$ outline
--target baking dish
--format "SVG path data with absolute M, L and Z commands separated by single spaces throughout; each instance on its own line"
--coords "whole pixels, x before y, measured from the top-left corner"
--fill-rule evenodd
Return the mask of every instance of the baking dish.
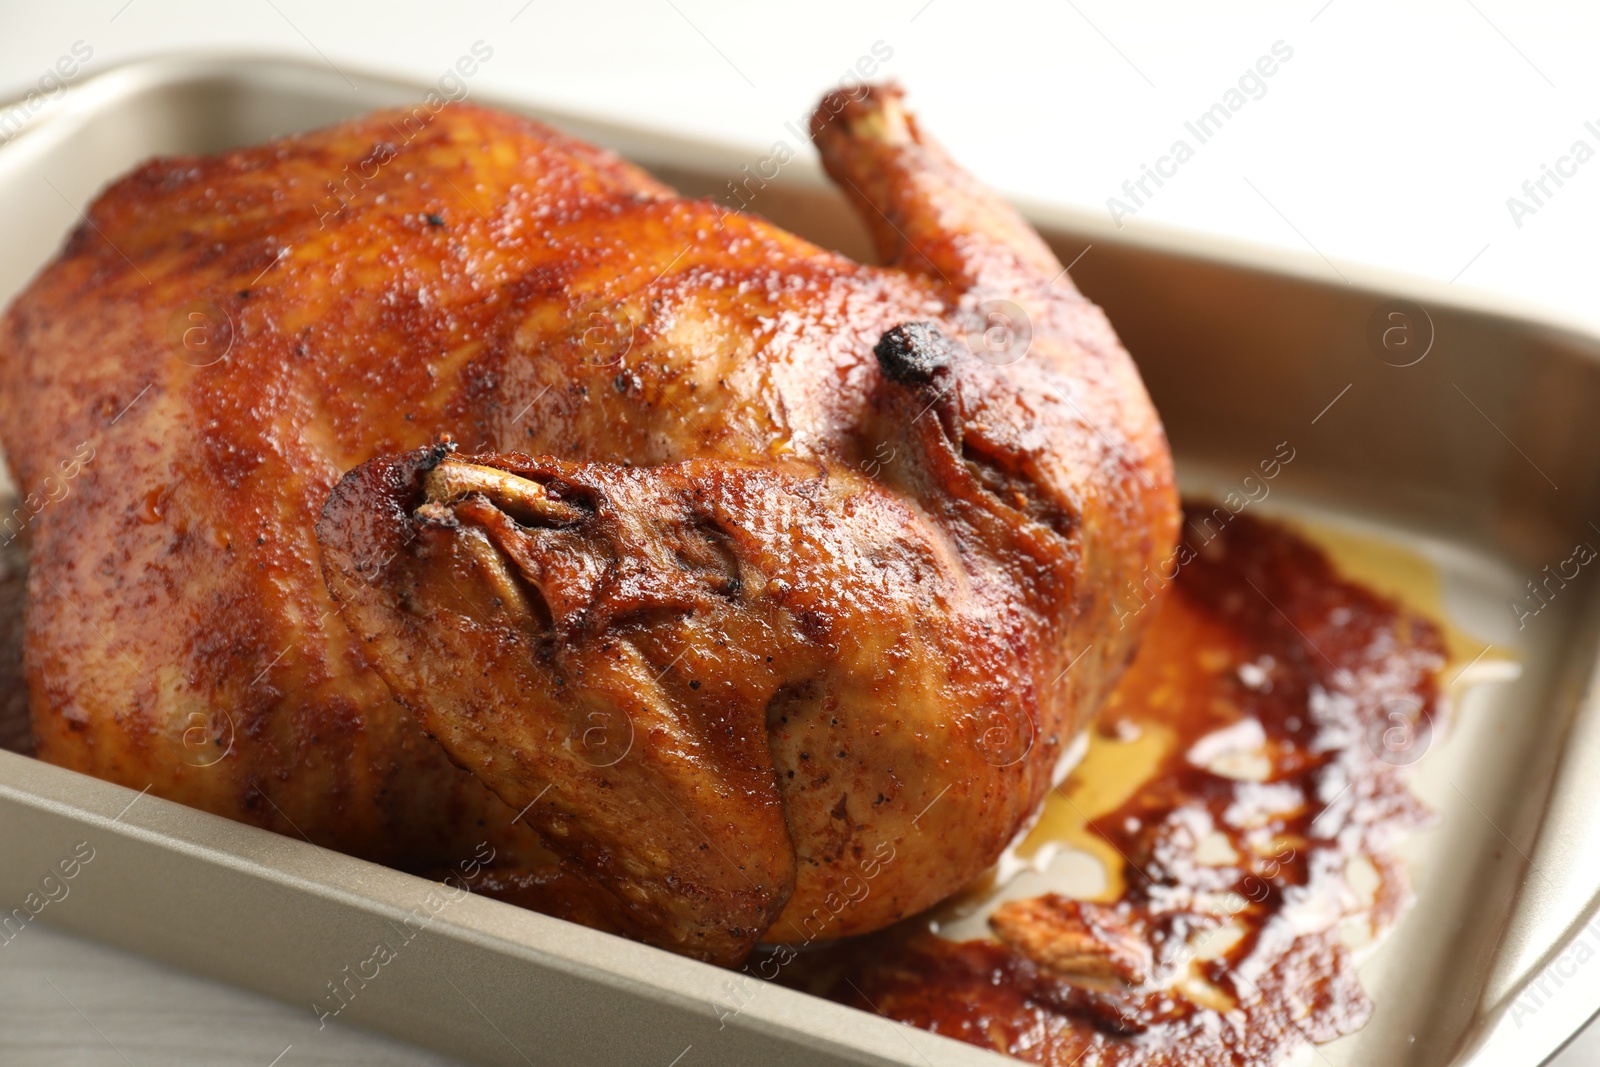
M 1366 1028 L 1311 1055 L 1332 1064 L 1538 1064 L 1600 1007 L 1600 982 L 1585 973 L 1597 948 L 1600 789 L 1584 763 L 1600 759 L 1593 681 L 1600 618 L 1583 573 L 1537 601 L 1527 587 L 1567 561 L 1580 541 L 1600 545 L 1600 439 L 1584 423 L 1600 401 L 1600 340 L 1579 328 L 1491 298 L 1298 255 L 1264 252 L 1133 223 L 1120 230 L 1101 217 L 1033 206 L 1027 211 L 1088 295 L 1105 307 L 1136 359 L 1165 421 L 1187 490 L 1222 495 L 1279 442 L 1291 442 L 1298 458 L 1259 510 L 1382 537 L 1430 560 L 1451 621 L 1485 645 L 1511 650 L 1520 670 L 1465 694 L 1453 732 L 1417 763 L 1416 789 L 1444 818 L 1407 844 L 1418 905 L 1362 968 L 1377 1010 Z M 566 1063 L 1001 1063 L 993 1054 L 776 986 L 755 986 L 707 966 L 257 830 L 5 752 L 0 756 L 0 904 L 11 909 L 76 860 L 70 891 L 39 910 L 39 919 L 304 1006 L 309 1013 L 386 943 L 393 958 L 355 985 L 336 1016 L 479 1062 L 515 1064 L 540 1057 Z M 99 187 L 151 154 L 212 151 L 326 124 L 381 105 L 420 102 L 433 86 L 264 58 L 148 59 L 83 82 L 0 149 L 0 217 L 9 240 L 0 264 L 0 298 L 9 299 L 52 254 Z M 730 194 L 782 226 L 861 259 L 869 256 L 864 232 L 814 166 L 798 158 L 755 186 L 744 179 L 770 153 L 697 143 L 467 93 L 471 99 L 531 114 L 634 159 L 690 195 Z

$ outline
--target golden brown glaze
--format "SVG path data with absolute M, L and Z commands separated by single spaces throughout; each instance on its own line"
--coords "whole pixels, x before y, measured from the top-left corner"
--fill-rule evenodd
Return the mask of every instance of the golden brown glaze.
M 932 904 L 986 867 L 1036 808 L 1063 747 L 1094 711 L 1133 650 L 1138 627 L 1108 632 L 1112 594 L 1169 551 L 1177 518 L 1166 441 L 1129 358 L 1036 235 L 917 130 L 892 89 L 826 100 L 813 130 L 826 166 L 861 207 L 888 265 L 863 267 L 746 215 L 679 198 L 637 169 L 528 120 L 455 104 L 432 116 L 391 112 L 224 156 L 154 161 L 112 186 L 0 326 L 0 439 L 27 493 L 81 440 L 95 449 L 72 492 L 36 517 L 28 660 L 35 734 L 43 758 L 334 847 L 421 870 L 498 842 L 497 887 L 536 906 L 721 962 L 740 959 L 757 937 L 798 938 L 809 917 L 849 886 L 859 855 L 887 840 L 897 850 L 867 907 L 828 936 L 869 930 Z M 978 359 L 962 341 L 995 324 L 995 300 L 1032 344 Z M 432 449 L 447 433 L 474 465 Z
M 1406 756 L 1424 750 L 1445 709 L 1435 676 L 1444 663 L 1443 640 L 1435 625 L 1338 576 L 1321 552 L 1282 527 L 1241 515 L 1217 533 L 1205 509 L 1190 514 L 1178 577 L 1130 670 L 1107 703 L 1101 725 L 1105 731 L 1171 730 L 1171 756 L 1124 804 L 1090 824 L 1125 860 L 1119 897 L 1098 903 L 1049 896 L 1004 902 L 989 917 L 998 940 L 954 942 L 936 936 L 919 920 L 790 962 L 781 979 L 891 1017 L 1040 1064 L 1109 1067 L 1270 1067 L 1306 1043 L 1330 1041 L 1359 1027 L 1371 1012 L 1340 927 L 1354 922 L 1372 937 L 1393 923 L 1410 899 L 1395 840 L 1431 817 L 1404 785 Z M 1227 732 L 1256 737 L 1267 762 L 1258 771 L 1221 759 Z M 1349 875 L 1351 862 L 1371 864 L 1375 886 Z

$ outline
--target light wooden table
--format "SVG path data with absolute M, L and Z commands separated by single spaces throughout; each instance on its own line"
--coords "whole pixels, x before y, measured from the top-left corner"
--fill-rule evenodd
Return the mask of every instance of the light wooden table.
M 333 1023 L 321 1032 L 311 1012 L 189 974 L 33 923 L 11 942 L 0 946 L 0 1063 L 8 1067 L 342 1067 L 451 1067 L 457 1062 L 356 1028 Z

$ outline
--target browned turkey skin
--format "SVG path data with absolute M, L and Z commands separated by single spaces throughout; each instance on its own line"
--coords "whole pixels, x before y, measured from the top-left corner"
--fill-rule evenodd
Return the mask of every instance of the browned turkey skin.
M 37 752 L 50 761 L 359 855 L 423 871 L 494 844 L 493 888 L 526 904 L 719 963 L 738 962 L 755 943 L 864 933 L 933 904 L 984 871 L 1036 809 L 1059 760 L 1134 652 L 1142 620 L 1117 620 L 1113 599 L 1170 555 L 1178 520 L 1168 446 L 1135 370 L 1107 323 L 1028 226 L 921 133 L 891 88 L 826 99 L 812 126 L 825 166 L 859 210 L 886 265 L 860 266 L 747 215 L 680 198 L 635 167 L 526 119 L 454 104 L 421 125 L 399 111 L 216 157 L 156 160 L 113 185 L 0 325 L 0 436 L 24 492 L 35 492 L 77 441 L 96 450 L 71 493 L 34 517 L 27 662 Z M 994 324 L 996 308 L 1032 332 L 1026 351 L 966 343 Z M 194 359 L 184 328 L 197 311 L 213 331 L 208 359 Z M 365 176 L 327 205 L 346 166 Z

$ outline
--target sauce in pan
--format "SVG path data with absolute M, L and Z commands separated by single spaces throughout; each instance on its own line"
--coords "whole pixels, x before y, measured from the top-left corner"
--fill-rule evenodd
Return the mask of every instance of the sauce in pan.
M 1191 508 L 1184 564 L 1156 611 L 1146 642 L 1107 706 L 1083 759 L 994 878 L 959 901 L 875 935 L 800 954 L 778 980 L 901 1021 L 1037 1063 L 1064 1065 L 1272 1065 L 1308 1042 L 1326 1042 L 1360 1027 L 1372 1009 L 1356 978 L 1353 951 L 1394 923 L 1410 899 L 1396 839 L 1432 818 L 1405 786 L 1406 768 L 1426 752 L 1446 712 L 1437 675 L 1448 659 L 1442 628 L 1337 572 L 1323 551 L 1285 526 L 1240 515 L 1218 527 Z M 1024 895 L 1028 872 L 1097 865 L 1105 870 L 1083 893 Z

